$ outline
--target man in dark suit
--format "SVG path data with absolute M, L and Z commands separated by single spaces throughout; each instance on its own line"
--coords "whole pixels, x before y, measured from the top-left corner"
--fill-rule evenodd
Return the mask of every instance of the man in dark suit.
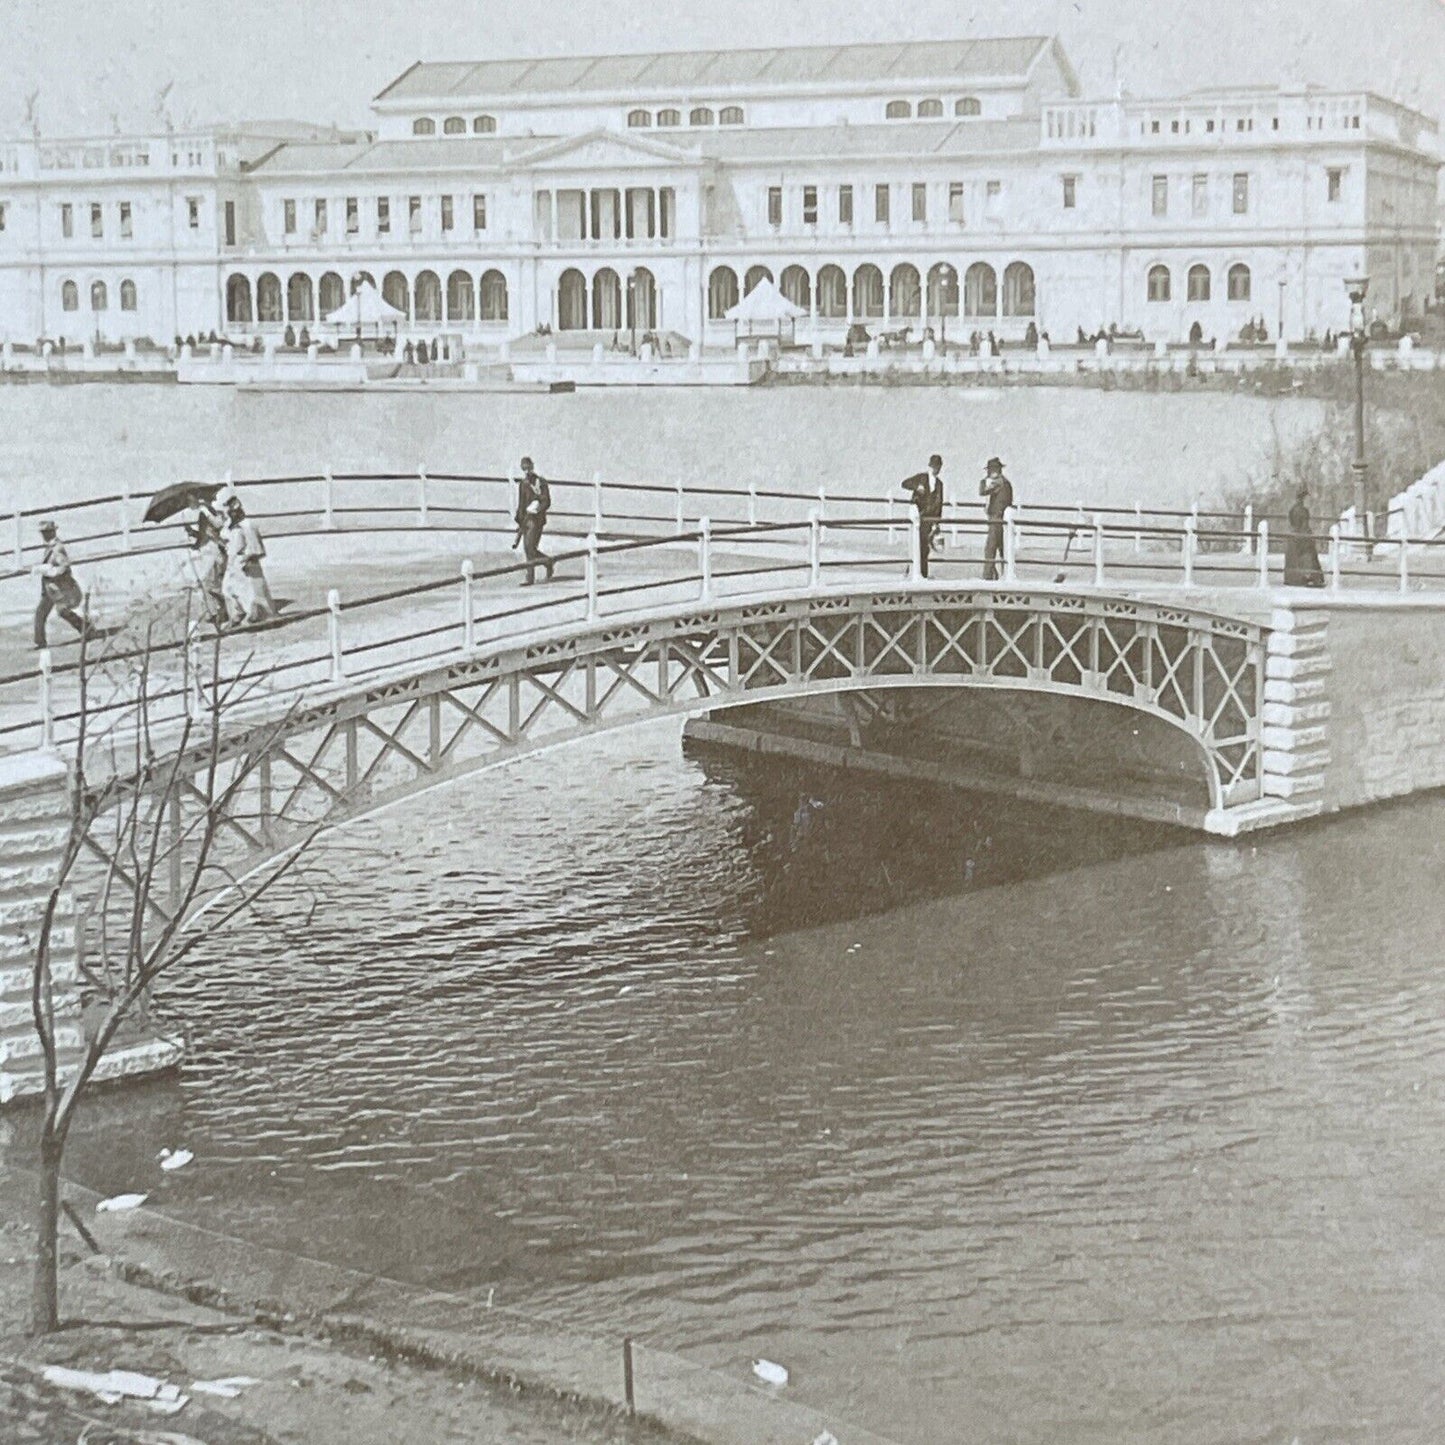
M 935 532 L 940 524 L 943 513 L 944 495 L 941 476 L 942 460 L 941 455 L 935 454 L 930 457 L 927 471 L 916 474 L 905 480 L 902 486 L 909 494 L 916 513 L 922 578 L 929 577 L 929 556 Z
M 551 504 L 550 489 L 546 480 L 536 473 L 531 457 L 524 457 L 521 462 L 522 478 L 519 484 L 515 520 L 518 531 L 517 541 L 522 544 L 527 563 L 526 575 L 522 585 L 531 585 L 535 579 L 536 564 L 540 564 L 546 567 L 546 576 L 550 581 L 554 571 L 554 561 L 540 550 L 540 542 Z
M 986 474 L 979 484 L 979 494 L 985 498 L 988 523 L 984 554 L 983 579 L 998 580 L 998 561 L 1004 554 L 1004 518 L 1014 501 L 1012 485 L 1005 475 L 1002 461 L 994 456 L 986 463 Z

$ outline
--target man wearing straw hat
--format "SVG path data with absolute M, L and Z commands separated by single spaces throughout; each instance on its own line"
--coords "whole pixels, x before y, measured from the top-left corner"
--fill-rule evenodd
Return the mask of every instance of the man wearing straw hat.
M 72 571 L 67 549 L 60 540 L 56 523 L 49 518 L 38 523 L 44 549 L 43 558 L 38 570 L 41 583 L 41 595 L 34 617 L 34 645 L 38 650 L 48 646 L 46 626 L 50 613 L 54 610 L 82 636 L 86 629 L 85 621 L 77 609 L 83 602 L 82 590 Z
M 517 528 L 517 537 L 512 546 L 522 543 L 527 563 L 526 576 L 522 585 L 531 585 L 535 579 L 535 571 L 538 564 L 545 566 L 547 579 L 552 579 L 554 568 L 553 560 L 541 551 L 540 543 L 551 503 L 550 489 L 546 480 L 535 472 L 531 457 L 523 457 L 521 461 L 522 477 L 518 487 L 516 512 L 514 518 Z
M 979 486 L 979 494 L 986 498 L 987 534 L 985 542 L 983 580 L 998 580 L 998 559 L 1004 555 L 1004 519 L 1014 500 L 1012 484 L 1004 474 L 1004 465 L 999 457 L 991 457 L 986 464 L 986 473 Z

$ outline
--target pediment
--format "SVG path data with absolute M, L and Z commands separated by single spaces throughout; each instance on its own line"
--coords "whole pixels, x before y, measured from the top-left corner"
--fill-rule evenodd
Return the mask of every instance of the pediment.
M 701 164 L 701 155 L 667 143 L 623 133 L 599 130 L 549 143 L 529 155 L 526 162 L 530 168 L 545 171 L 657 168 L 675 169 L 679 166 L 695 166 Z

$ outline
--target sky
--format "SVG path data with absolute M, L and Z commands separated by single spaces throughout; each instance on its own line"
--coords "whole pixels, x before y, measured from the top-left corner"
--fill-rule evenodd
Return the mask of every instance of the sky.
M 1445 0 L 911 0 L 888 9 L 875 0 L 723 0 L 422 0 L 0 0 L 6 47 L 6 85 L 0 92 L 0 135 L 25 134 L 26 101 L 32 94 L 42 134 L 61 135 L 155 128 L 161 87 L 172 85 L 167 102 L 176 125 L 282 118 L 365 126 L 371 97 L 415 60 L 455 59 L 1030 34 L 1059 34 L 1090 95 L 1112 95 L 1116 73 L 1128 93 L 1154 96 L 1196 87 L 1310 80 L 1330 87 L 1369 87 L 1445 116 Z

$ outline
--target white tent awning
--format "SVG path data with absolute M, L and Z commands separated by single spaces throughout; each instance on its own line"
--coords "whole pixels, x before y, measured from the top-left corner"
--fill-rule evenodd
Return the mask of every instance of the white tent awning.
M 388 323 L 406 323 L 407 315 L 384 300 L 373 285 L 363 282 L 344 305 L 324 317 L 325 324 L 340 326 L 367 326 Z
M 776 322 L 796 319 L 809 314 L 806 309 L 795 304 L 782 295 L 773 282 L 765 278 L 759 281 L 755 287 L 725 314 L 727 320 L 755 322 Z

